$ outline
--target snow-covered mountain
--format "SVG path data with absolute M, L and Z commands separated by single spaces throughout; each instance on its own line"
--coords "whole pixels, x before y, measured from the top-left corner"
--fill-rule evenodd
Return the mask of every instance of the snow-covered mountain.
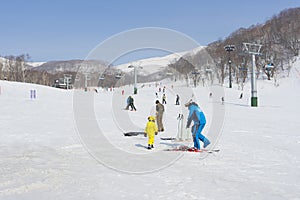
M 138 68 L 138 74 L 142 76 L 147 76 L 167 70 L 169 64 L 175 63 L 177 61 L 182 57 L 191 56 L 195 55 L 200 51 L 206 48 L 204 47 L 206 46 L 201 46 L 196 48 L 189 51 L 183 52 L 178 52 L 170 54 L 166 56 L 160 57 L 156 57 L 139 60 L 115 66 L 116 70 L 120 70 L 125 73 L 129 73 L 133 71 L 134 70 L 133 68 L 129 68 L 129 66 L 133 66 Z
M 111 67 L 110 71 L 113 70 L 131 74 L 133 72 L 133 68 L 128 68 L 128 66 L 133 66 L 138 67 L 138 74 L 141 76 L 148 76 L 159 73 L 164 73 L 168 69 L 168 65 L 177 61 L 180 57 L 191 56 L 195 55 L 206 47 L 201 46 L 200 47 L 184 52 L 173 53 L 166 56 L 160 57 L 156 57 L 138 60 L 123 64 Z M 63 72 L 63 71 L 76 72 L 80 69 L 80 71 L 101 72 L 109 65 L 103 61 L 89 60 L 67 60 L 65 61 L 53 61 L 42 63 L 44 62 L 32 63 L 27 63 L 32 66 L 33 66 L 35 70 L 46 71 L 50 73 Z
M 27 64 L 35 68 L 36 67 L 38 67 L 46 63 L 47 62 L 26 62 Z

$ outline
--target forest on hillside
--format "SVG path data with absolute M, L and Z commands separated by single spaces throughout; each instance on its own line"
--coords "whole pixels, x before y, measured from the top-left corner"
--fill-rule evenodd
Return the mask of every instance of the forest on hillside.
M 229 65 L 230 65 L 232 75 L 237 83 L 244 83 L 252 65 L 252 58 L 247 52 L 245 43 L 251 44 L 255 44 L 253 50 L 258 51 L 258 47 L 260 48 L 259 55 L 256 56 L 256 76 L 263 74 L 267 75 L 268 79 L 276 78 L 276 74 L 280 73 L 284 71 L 289 71 L 292 63 L 299 54 L 300 44 L 300 8 L 292 8 L 283 11 L 278 14 L 273 16 L 263 24 L 257 24 L 247 28 L 241 28 L 234 32 L 225 39 L 216 41 L 208 45 L 204 52 L 200 52 L 193 56 L 182 59 L 175 63 L 170 65 L 173 69 L 180 70 L 180 72 L 191 73 L 198 74 L 194 71 L 198 71 L 199 75 L 197 75 L 199 82 L 203 77 L 207 79 L 207 69 L 213 70 L 213 76 L 217 77 L 220 84 L 224 83 L 224 79 L 229 76 Z M 199 61 L 203 60 L 203 55 L 209 55 L 211 60 L 202 65 Z M 233 46 L 232 51 L 226 51 L 226 47 Z M 195 75 L 189 75 L 195 78 Z

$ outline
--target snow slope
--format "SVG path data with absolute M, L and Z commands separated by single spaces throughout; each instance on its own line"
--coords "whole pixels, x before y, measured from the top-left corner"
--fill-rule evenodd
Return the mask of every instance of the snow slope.
M 113 92 L 100 90 L 98 92 L 67 91 L 37 85 L 0 81 L 1 90 L 0 101 L 0 199 L 90 199 L 185 199 L 300 199 L 300 156 L 299 115 L 300 61 L 298 60 L 292 69 L 290 77 L 282 78 L 277 88 L 272 81 L 258 81 L 258 108 L 250 107 L 250 83 L 245 85 L 243 99 L 239 99 L 240 92 L 235 85 L 232 89 L 224 87 L 225 95 L 225 104 L 221 105 L 219 93 L 213 93 L 213 98 L 208 97 L 211 88 L 201 88 L 191 89 L 165 82 L 160 87 L 166 86 L 167 103 L 164 121 L 166 131 L 155 138 L 155 149 L 151 151 L 146 150 L 147 139 L 141 135 L 134 137 L 124 137 L 122 132 L 133 131 L 142 131 L 150 114 L 154 114 L 155 93 L 158 88 L 153 84 L 139 87 L 138 94 L 134 96 L 137 111 L 133 112 L 124 110 L 126 99 L 132 92 L 132 87 L 127 86 Z M 181 94 L 181 103 L 191 98 L 192 92 L 208 118 L 209 123 L 213 118 L 213 109 L 222 106 L 225 110 L 224 123 L 218 139 L 213 139 L 213 129 L 208 123 L 203 133 L 214 142 L 213 147 L 222 150 L 218 153 L 208 154 L 166 152 L 162 150 L 184 143 L 192 146 L 192 141 L 180 142 L 160 141 L 160 137 L 176 137 L 178 113 L 187 113 L 184 107 L 174 105 L 176 92 Z M 37 99 L 30 99 L 30 90 L 37 90 Z M 97 122 L 100 134 L 94 134 L 93 121 Z M 168 160 L 168 165 L 158 166 Z M 85 111 L 91 108 L 93 115 Z M 80 129 L 87 124 L 89 129 Z M 125 90 L 125 95 L 121 96 L 121 90 Z
M 38 67 L 47 62 L 27 62 L 27 64 L 33 67 Z
M 176 62 L 180 57 L 187 55 L 194 55 L 201 50 L 205 48 L 205 46 L 200 46 L 190 51 L 184 52 L 173 53 L 166 56 L 160 57 L 149 58 L 131 62 L 115 66 L 115 68 L 127 73 L 133 70 L 133 68 L 128 68 L 128 66 L 133 65 L 131 66 L 139 67 L 139 69 L 138 73 L 145 76 L 151 74 L 162 71 L 167 68 L 169 64 Z

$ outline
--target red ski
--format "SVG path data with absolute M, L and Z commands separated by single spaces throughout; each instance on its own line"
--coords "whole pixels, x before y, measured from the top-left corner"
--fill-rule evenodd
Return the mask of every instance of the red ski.
M 204 152 L 211 153 L 215 152 L 219 152 L 221 150 L 217 149 L 210 149 L 212 150 L 206 149 L 200 149 L 200 150 L 194 147 L 184 146 L 177 146 L 179 147 L 168 149 L 164 150 L 167 151 L 176 151 L 191 152 L 200 152 L 198 153 Z

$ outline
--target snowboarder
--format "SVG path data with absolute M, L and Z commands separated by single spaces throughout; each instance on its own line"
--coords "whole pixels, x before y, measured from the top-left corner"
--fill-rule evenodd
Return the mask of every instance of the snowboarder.
M 154 143 L 154 139 L 156 134 L 157 136 L 158 129 L 155 123 L 155 117 L 153 116 L 149 116 L 148 119 L 148 121 L 146 125 L 145 132 L 148 137 L 148 145 L 147 149 L 149 149 L 149 150 L 155 147 L 153 145 Z
M 180 105 L 179 100 L 180 98 L 178 94 L 176 96 L 176 104 L 175 102 L 176 105 Z
M 156 100 L 156 115 L 158 130 L 159 132 L 163 132 L 164 130 L 163 124 L 162 121 L 164 110 L 164 106 L 158 101 L 160 100 Z
M 193 121 L 193 125 L 191 129 L 192 135 L 193 136 L 194 148 L 200 150 L 200 142 L 201 140 L 204 144 L 203 143 L 203 148 L 206 148 L 210 143 L 210 141 L 203 135 L 201 133 L 206 123 L 206 119 L 204 114 L 198 105 L 198 104 L 191 100 L 184 105 L 187 107 L 188 107 L 189 111 L 186 128 L 189 128 L 191 124 L 192 120 Z
M 163 94 L 162 99 L 162 104 L 167 104 L 166 100 L 166 96 L 167 95 Z

